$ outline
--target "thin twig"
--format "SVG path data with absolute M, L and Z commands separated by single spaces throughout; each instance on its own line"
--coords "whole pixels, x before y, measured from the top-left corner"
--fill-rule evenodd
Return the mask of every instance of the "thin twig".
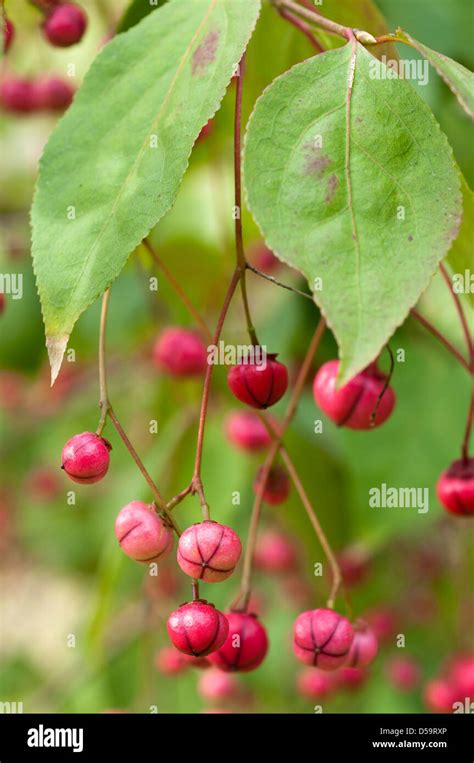
M 349 39 L 349 28 L 324 17 L 315 11 L 314 10 L 310 10 L 290 0 L 272 0 L 276 8 L 283 8 L 314 23 L 329 32 L 345 39 Z
M 446 269 L 443 263 L 440 263 L 440 269 L 441 273 L 453 298 L 465 338 L 468 350 L 470 361 L 470 368 L 474 373 L 474 344 L 461 301 L 458 294 L 454 290 L 452 282 Z
M 442 343 L 445 347 L 459 362 L 469 373 L 472 373 L 467 362 L 463 356 L 440 331 L 421 314 L 416 309 L 412 309 L 411 312 L 412 316 L 432 334 L 438 341 Z
M 163 273 L 187 309 L 201 329 L 209 343 L 212 341 L 212 335 L 209 328 L 197 309 L 194 306 L 179 282 L 158 254 L 147 238 L 145 238 L 142 243 Z
M 309 292 L 305 292 L 289 285 L 283 283 L 278 280 L 272 276 L 264 273 L 253 266 L 247 262 L 246 268 L 260 277 L 280 287 L 295 293 L 308 299 L 313 301 L 313 296 Z
M 313 34 L 309 26 L 295 15 L 281 6 L 276 8 L 280 16 L 286 20 L 304 34 L 314 48 L 320 53 L 324 52 L 324 48 L 320 44 Z
M 466 427 L 463 439 L 461 451 L 462 455 L 462 459 L 467 463 L 469 456 L 469 446 L 472 429 L 473 425 L 474 417 L 474 383 L 473 388 L 471 394 L 470 406 L 468 412 Z

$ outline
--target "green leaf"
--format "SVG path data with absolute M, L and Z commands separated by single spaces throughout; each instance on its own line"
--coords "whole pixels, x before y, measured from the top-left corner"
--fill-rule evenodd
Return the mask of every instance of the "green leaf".
M 117 33 L 121 33 L 136 25 L 140 21 L 154 10 L 164 5 L 169 0 L 155 0 L 152 5 L 149 0 L 132 0 L 132 1 L 123 15 L 121 20 L 118 25 L 117 29 Z
M 384 77 L 387 69 L 356 42 L 310 59 L 276 79 L 259 99 L 248 125 L 244 154 L 245 183 L 249 207 L 266 240 L 278 257 L 304 274 L 338 342 L 342 361 L 340 383 L 344 383 L 372 361 L 413 307 L 457 234 L 461 213 L 459 178 L 448 143 L 428 108 L 407 81 Z M 348 86 L 352 71 L 355 75 L 352 90 Z
M 459 233 L 450 250 L 447 260 L 450 267 L 453 273 L 463 275 L 467 272 L 474 275 L 473 267 L 474 257 L 474 194 L 468 185 L 463 175 L 461 173 L 461 187 L 463 199 L 463 217 Z M 474 307 L 474 291 L 467 291 L 467 295 Z
M 454 60 L 438 52 L 431 49 L 401 30 L 397 30 L 397 36 L 419 52 L 435 69 L 453 93 L 466 113 L 474 120 L 474 74 L 466 68 Z
M 51 136 L 40 162 L 40 172 L 32 210 L 32 240 L 34 265 L 44 320 L 53 381 L 57 377 L 69 336 L 78 317 L 117 277 L 130 254 L 173 204 L 193 146 L 202 128 L 217 110 L 253 30 L 260 10 L 260 0 L 171 0 L 127 32 L 118 36 L 103 49 L 92 65 L 72 105 Z

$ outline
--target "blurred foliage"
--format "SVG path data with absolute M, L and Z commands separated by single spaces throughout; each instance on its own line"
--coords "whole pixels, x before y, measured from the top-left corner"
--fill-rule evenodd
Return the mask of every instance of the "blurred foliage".
M 91 487 L 70 483 L 59 469 L 62 444 L 76 432 L 96 429 L 98 417 L 97 344 L 100 305 L 94 305 L 80 318 L 70 341 L 76 357 L 64 367 L 56 386 L 50 390 L 42 324 L 29 255 L 28 213 L 37 159 L 54 119 L 0 115 L 2 159 L 0 170 L 1 271 L 24 274 L 24 299 L 8 299 L 0 330 L 0 584 L 2 589 L 1 700 L 23 701 L 26 711 L 100 712 L 115 707 L 143 713 L 156 704 L 159 712 L 198 712 L 205 706 L 196 690 L 197 670 L 166 678 L 153 667 L 156 650 L 168 644 L 165 625 L 169 612 L 189 597 L 189 586 L 171 558 L 161 565 L 156 581 L 149 581 L 144 570 L 120 553 L 112 528 L 119 508 L 132 499 L 151 500 L 145 484 L 111 425 L 105 431 L 113 446 L 111 468 L 106 480 Z M 368 578 L 350 592 L 355 615 L 389 607 L 395 619 L 395 632 L 406 635 L 406 650 L 398 650 L 392 636 L 371 669 L 369 681 L 358 690 L 340 692 L 323 703 L 325 712 L 423 712 L 420 684 L 410 692 L 398 691 L 386 678 L 387 659 L 396 653 L 410 653 L 420 664 L 424 681 L 438 672 L 447 658 L 472 642 L 473 527 L 445 516 L 435 497 L 435 479 L 458 453 L 470 392 L 469 377 L 430 335 L 410 318 L 391 340 L 392 351 L 405 350 L 405 362 L 396 364 L 394 382 L 398 400 L 396 412 L 382 429 L 367 433 L 340 430 L 324 419 L 323 435 L 314 434 L 314 421 L 320 417 L 308 385 L 286 442 L 329 538 L 337 550 L 357 543 L 370 558 Z M 158 332 L 167 324 L 193 325 L 190 316 L 144 250 L 136 252 L 112 290 L 108 334 L 109 392 L 120 420 L 164 494 L 170 497 L 188 483 L 192 473 L 201 382 L 174 382 L 158 374 L 151 362 L 151 346 Z M 232 126 L 235 91 L 231 84 L 209 138 L 197 144 L 176 204 L 151 236 L 161 256 L 210 325 L 214 325 L 233 268 L 232 225 Z M 271 650 L 261 669 L 240 679 L 252 692 L 244 708 L 252 712 L 313 712 L 313 702 L 299 697 L 294 683 L 299 670 L 291 651 L 291 626 L 299 610 L 324 605 L 330 581 L 313 576 L 314 563 L 325 561 L 294 490 L 283 507 L 264 509 L 264 527 L 280 527 L 296 538 L 300 548 L 298 578 L 255 575 L 256 604 L 271 637 Z M 227 442 L 222 428 L 227 412 L 236 406 L 226 386 L 226 368 L 215 369 L 204 452 L 203 478 L 214 518 L 235 528 L 245 541 L 253 496 L 251 484 L 263 457 L 243 455 Z M 8 64 L 12 69 L 31 72 L 44 68 L 61 72 L 73 60 L 81 77 L 100 42 L 128 4 L 89 0 L 90 28 L 83 44 L 67 51 L 51 51 L 38 33 L 38 14 L 25 2 L 5 3 L 19 30 Z M 249 297 L 260 338 L 293 370 L 300 364 L 319 316 L 313 304 L 249 274 Z M 423 42 L 473 68 L 471 5 L 468 1 L 381 0 L 390 30 L 400 25 Z M 308 42 L 266 6 L 248 52 L 244 112 L 246 120 L 256 98 L 275 76 L 312 53 Z M 473 182 L 474 168 L 468 120 L 445 85 L 432 73 L 427 88 L 420 88 L 448 136 L 463 172 Z M 368 509 L 368 488 L 382 484 L 430 488 L 430 509 L 426 515 L 411 509 Z M 419 307 L 461 349 L 463 340 L 450 296 L 440 278 L 434 278 Z M 222 337 L 229 343 L 246 342 L 240 300 L 234 300 Z M 239 569 L 225 585 L 201 587 L 218 607 L 227 607 L 238 589 Z M 52 471 L 59 483 L 46 499 L 40 497 L 32 479 L 38 466 Z M 189 498 L 175 510 L 181 527 L 199 519 L 198 500 Z M 317 366 L 336 355 L 335 342 L 327 331 L 317 358 Z M 242 224 L 249 249 L 258 241 L 256 226 L 245 212 Z M 297 275 L 281 265 L 276 277 L 304 289 Z M 159 275 L 158 295 L 148 290 L 148 278 Z M 148 433 L 153 419 L 159 422 L 157 435 Z M 232 505 L 233 492 L 240 491 L 240 505 Z M 75 635 L 75 649 L 68 646 L 68 634 Z M 76 504 L 67 503 L 70 490 L 75 492 Z M 285 401 L 274 412 L 281 418 Z

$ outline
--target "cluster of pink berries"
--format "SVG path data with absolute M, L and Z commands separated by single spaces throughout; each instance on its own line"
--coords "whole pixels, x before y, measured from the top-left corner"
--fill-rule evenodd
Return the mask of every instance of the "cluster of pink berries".
M 427 707 L 434 712 L 452 712 L 455 703 L 464 704 L 467 700 L 470 705 L 474 696 L 474 653 L 456 656 L 447 666 L 442 675 L 428 682 L 425 687 L 424 697 Z
M 75 92 L 74 87 L 64 79 L 56 76 L 44 76 L 38 79 L 24 78 L 9 74 L 5 76 L 0 83 L 0 104 L 5 111 L 17 114 L 30 114 L 45 111 L 59 112 L 65 110 L 72 102 Z

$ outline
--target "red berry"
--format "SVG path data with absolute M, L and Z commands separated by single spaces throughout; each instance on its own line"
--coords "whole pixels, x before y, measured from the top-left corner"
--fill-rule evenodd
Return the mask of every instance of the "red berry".
M 212 669 L 201 675 L 198 684 L 198 691 L 202 698 L 209 701 L 235 699 L 240 693 L 240 687 L 237 678 L 234 676 L 216 669 Z
M 236 533 L 229 527 L 210 520 L 193 525 L 185 530 L 179 539 L 177 559 L 180 567 L 190 577 L 212 583 L 220 582 L 230 577 L 238 562 L 241 554 L 242 548 L 240 540 Z
M 287 473 L 281 466 L 275 466 L 270 469 L 263 492 L 263 500 L 271 505 L 278 505 L 282 503 L 288 498 L 290 490 L 290 481 Z M 261 467 L 258 471 L 253 486 L 254 492 L 258 495 L 262 488 L 264 467 Z
M 344 426 L 357 430 L 365 430 L 379 426 L 387 420 L 392 413 L 395 403 L 395 394 L 392 388 L 388 386 L 379 402 L 380 396 L 386 383 L 387 377 L 373 364 L 357 375 L 341 388 L 336 389 L 336 381 L 340 363 L 337 359 L 326 363 L 318 371 L 314 379 L 313 392 L 316 403 L 327 416 L 339 426 Z
M 155 511 L 153 507 L 141 501 L 132 501 L 120 510 L 115 523 L 115 534 L 120 545 L 125 554 L 138 562 L 149 563 L 166 557 L 173 548 L 173 534 L 171 529 Z
M 461 459 L 453 462 L 449 468 L 440 477 L 437 484 L 437 492 L 439 500 L 446 510 L 454 514 L 462 516 L 472 516 L 474 513 L 474 458 L 471 457 L 465 460 Z
M 358 621 L 354 627 L 354 638 L 345 664 L 349 667 L 356 668 L 360 668 L 368 666 L 376 657 L 378 650 L 378 642 L 373 630 L 362 621 Z
M 303 663 L 326 670 L 335 670 L 346 662 L 354 635 L 354 630 L 349 620 L 331 609 L 320 608 L 301 613 L 296 620 L 294 626 L 294 641 L 293 646 L 296 657 Z
M 424 701 L 427 706 L 432 712 L 441 713 L 445 713 L 452 712 L 454 703 L 459 699 L 455 690 L 447 680 L 443 679 L 434 679 L 426 684 L 424 690 Z
M 234 411 L 228 415 L 225 425 L 226 434 L 229 440 L 240 449 L 251 452 L 256 452 L 266 448 L 271 442 L 271 437 L 258 415 L 250 411 Z
M 300 695 L 310 700 L 315 700 L 324 698 L 331 694 L 336 687 L 336 683 L 334 679 L 335 674 L 329 674 L 317 668 L 307 668 L 299 674 L 297 681 L 297 687 Z
M 227 378 L 230 390 L 238 400 L 258 409 L 265 409 L 279 401 L 286 392 L 288 385 L 288 374 L 286 366 L 276 360 L 276 354 L 266 355 L 266 361 L 260 364 L 243 361 L 230 369 Z
M 403 691 L 411 691 L 418 683 L 421 676 L 421 672 L 418 664 L 412 657 L 398 656 L 394 656 L 387 662 L 386 669 L 387 675 L 389 679 L 395 687 Z
M 221 648 L 210 656 L 210 662 L 225 672 L 248 672 L 257 668 L 263 661 L 268 650 L 268 639 L 266 631 L 255 615 L 244 612 L 231 612 L 226 614 L 229 625 L 229 631 L 225 642 Z
M 364 669 L 355 667 L 342 667 L 337 672 L 337 680 L 340 686 L 349 689 L 355 689 L 362 685 L 367 680 L 368 674 Z
M 271 273 L 275 271 L 281 263 L 275 256 L 272 251 L 262 242 L 258 242 L 256 245 L 252 246 L 250 256 L 252 263 L 257 270 L 263 271 L 266 273 Z
M 174 377 L 183 377 L 198 376 L 203 375 L 207 367 L 207 352 L 206 347 L 199 335 L 192 331 L 176 327 L 171 327 L 164 330 L 157 339 L 153 349 L 153 360 L 160 370 Z
M 366 552 L 361 548 L 354 546 L 352 547 L 347 547 L 338 554 L 338 561 L 345 586 L 349 587 L 356 586 L 363 582 L 367 577 L 369 570 L 368 558 Z
M 48 14 L 43 25 L 43 30 L 46 37 L 52 45 L 60 47 L 67 47 L 78 43 L 81 39 L 85 31 L 87 24 L 87 18 L 83 9 L 77 5 L 70 3 L 65 3 L 59 5 L 51 10 Z
M 100 481 L 107 473 L 109 466 L 111 445 L 107 440 L 90 431 L 73 436 L 65 445 L 62 452 L 62 467 L 71 479 L 78 483 L 90 484 Z
M 455 659 L 450 671 L 450 678 L 452 683 L 462 698 L 468 697 L 474 700 L 474 655 L 466 655 L 462 656 L 459 656 Z
M 13 24 L 9 18 L 5 17 L 4 21 L 3 36 L 3 51 L 5 55 L 7 53 L 13 41 L 15 34 L 15 29 Z
M 61 111 L 67 108 L 71 103 L 73 99 L 75 91 L 71 84 L 64 80 L 58 77 L 48 77 L 41 80 L 36 83 L 36 96 L 38 107 L 46 110 Z
M 164 647 L 159 650 L 155 656 L 155 665 L 158 670 L 165 675 L 175 675 L 180 673 L 187 669 L 189 665 L 187 658 L 184 654 L 173 647 Z
M 0 83 L 0 102 L 4 110 L 14 113 L 30 113 L 34 111 L 38 108 L 35 83 L 31 80 L 18 78 L 11 76 L 7 76 Z
M 51 467 L 47 466 L 38 466 L 29 473 L 27 480 L 27 490 L 34 500 L 43 501 L 50 501 L 55 499 L 58 495 L 61 489 L 61 481 L 57 471 Z
M 297 561 L 297 552 L 294 543 L 288 538 L 286 534 L 273 530 L 264 533 L 258 538 L 254 558 L 255 566 L 264 571 L 270 573 L 282 573 L 291 571 L 295 569 Z
M 183 653 L 197 657 L 203 657 L 219 649 L 226 640 L 229 628 L 227 618 L 212 605 L 204 601 L 194 601 L 182 605 L 170 615 L 167 624 L 168 633 L 173 645 Z

